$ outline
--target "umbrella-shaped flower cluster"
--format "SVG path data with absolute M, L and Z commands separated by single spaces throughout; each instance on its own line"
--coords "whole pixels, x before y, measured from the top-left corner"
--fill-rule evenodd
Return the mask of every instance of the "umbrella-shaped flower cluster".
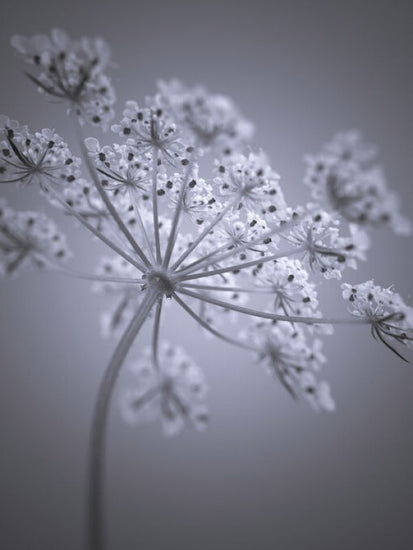
M 5 202 L 0 202 L 0 272 L 5 275 L 15 274 L 27 265 L 57 269 L 94 281 L 94 290 L 107 295 L 110 305 L 102 317 L 104 333 L 119 338 L 99 391 L 93 424 L 90 463 L 90 548 L 99 549 L 100 490 L 106 421 L 114 384 L 143 323 L 152 321 L 151 345 L 130 363 L 137 383 L 123 394 L 122 410 L 126 419 L 135 423 L 148 418 L 159 418 L 167 435 L 177 434 L 185 425 L 204 430 L 209 417 L 205 401 L 206 387 L 202 371 L 179 345 L 165 343 L 161 328 L 173 302 L 208 334 L 251 353 L 294 399 L 303 398 L 317 410 L 332 411 L 335 407 L 328 383 L 318 378 L 324 361 L 322 338 L 331 333 L 334 324 L 368 325 L 374 338 L 401 357 L 400 348 L 412 342 L 413 312 L 393 289 L 382 289 L 370 281 L 357 285 L 343 284 L 343 295 L 350 309 L 337 319 L 323 317 L 317 288 L 324 279 L 345 277 L 347 268 L 357 269 L 357 262 L 366 260 L 370 227 L 386 226 L 401 234 L 409 233 L 409 223 L 401 214 L 397 195 L 389 189 L 381 167 L 372 164 L 377 151 L 364 143 L 358 132 L 340 133 L 324 146 L 319 154 L 308 157 L 304 180 L 311 190 L 313 202 L 289 206 L 282 192 L 281 178 L 262 151 L 251 150 L 252 126 L 228 97 L 209 93 L 203 86 L 189 87 L 174 81 L 160 83 L 155 94 L 141 102 L 127 101 L 121 117 L 104 140 L 78 132 L 77 157 L 53 129 L 34 131 L 4 116 L 0 118 L 0 181 L 3 185 L 21 182 L 39 186 L 50 206 L 69 216 L 108 248 L 93 275 L 61 265 L 68 254 L 65 238 L 45 214 L 13 211 Z M 50 36 L 14 37 L 12 44 L 32 69 L 28 75 L 40 91 L 68 103 L 69 110 L 82 125 L 87 122 L 106 128 L 113 122 L 114 93 L 108 76 L 109 50 L 101 39 L 73 41 L 62 31 L 53 31 Z

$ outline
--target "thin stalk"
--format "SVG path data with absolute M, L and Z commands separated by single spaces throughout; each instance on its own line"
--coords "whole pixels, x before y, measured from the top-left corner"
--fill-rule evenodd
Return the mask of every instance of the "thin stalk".
M 191 272 L 192 272 L 194 267 L 200 264 L 205 262 L 208 259 L 212 257 L 217 254 L 223 250 L 228 249 L 229 246 L 226 242 L 226 244 L 219 246 L 217 249 L 210 252 L 204 256 L 194 261 L 183 268 L 177 271 L 177 273 L 184 274 Z M 232 247 L 232 250 L 234 250 L 234 247 Z M 210 263 L 212 263 L 216 260 L 212 260 L 214 261 Z
M 179 284 L 178 288 L 189 288 L 203 290 L 207 290 L 229 292 L 245 293 L 258 294 L 273 294 L 275 293 L 273 289 L 265 288 L 246 288 L 229 286 L 221 285 L 207 285 L 199 284 L 183 283 Z
M 191 308 L 182 300 L 179 297 L 176 293 L 173 293 L 172 296 L 181 307 L 198 323 L 205 329 L 211 333 L 215 336 L 224 341 L 233 345 L 252 351 L 258 351 L 256 347 L 251 346 L 240 341 L 236 340 L 221 333 L 212 327 L 206 322 Z
M 285 252 L 281 252 L 273 255 L 267 256 L 262 257 L 256 260 L 253 260 L 234 265 L 194 274 L 189 274 L 184 276 L 180 276 L 179 281 L 191 280 L 195 279 L 208 277 L 214 275 L 221 274 L 229 272 L 237 271 L 260 264 L 265 263 L 276 260 L 282 258 L 291 256 L 301 252 L 306 249 L 303 247 L 298 247 L 298 248 Z
M 95 167 L 91 161 L 83 141 L 82 136 L 80 136 L 80 144 L 82 155 L 87 166 L 96 188 L 105 205 L 120 229 L 132 247 L 138 255 L 146 267 L 150 267 L 150 263 L 145 254 L 132 235 L 119 215 L 116 209 L 110 200 L 101 182 Z
M 47 187 L 48 192 L 51 192 L 58 202 L 72 215 L 83 225 L 97 237 L 114 251 L 121 256 L 127 261 L 133 265 L 142 272 L 146 271 L 144 266 L 138 262 L 120 248 L 112 241 L 108 238 L 91 224 L 84 219 L 73 207 L 69 206 L 65 200 L 61 198 L 59 194 L 51 187 Z
M 141 216 L 136 195 L 136 188 L 131 189 L 130 187 L 129 192 L 129 197 L 134 208 L 140 228 L 144 237 L 150 257 L 153 263 L 157 262 L 153 253 L 151 244 L 144 224 Z
M 162 260 L 161 259 L 160 238 L 159 231 L 158 199 L 157 201 L 157 185 L 158 163 L 158 158 L 159 154 L 158 149 L 154 146 L 152 154 L 152 199 L 153 213 L 154 235 L 155 239 L 156 259 L 157 263 L 160 264 Z
M 168 267 L 175 243 L 177 235 L 178 228 L 183 205 L 183 200 L 185 195 L 186 189 L 191 172 L 193 164 L 193 153 L 191 159 L 189 162 L 182 185 L 180 191 L 179 199 L 174 213 L 174 216 L 165 254 L 163 262 L 163 267 Z
M 162 298 L 159 298 L 157 303 L 154 321 L 153 333 L 152 342 L 152 352 L 153 360 L 154 364 L 159 372 L 158 350 L 159 346 L 159 342 L 160 322 L 162 310 Z
M 139 278 L 134 279 L 130 278 L 115 277 L 105 276 L 90 274 L 75 270 L 66 266 L 61 266 L 47 259 L 49 265 L 53 268 L 60 273 L 74 277 L 82 279 L 94 281 L 99 282 L 108 282 L 126 284 L 139 284 L 144 282 L 144 280 Z
M 232 208 L 239 202 L 240 198 L 238 195 L 235 200 L 228 203 L 218 215 L 213 219 L 189 247 L 178 259 L 172 266 L 172 270 L 175 270 L 196 248 L 212 230 L 223 218 L 228 211 Z
M 127 354 L 137 335 L 158 297 L 158 293 L 150 291 L 144 298 L 139 308 L 122 337 L 113 354 L 100 385 L 93 415 L 88 467 L 88 499 L 87 550 L 104 550 L 106 543 L 104 520 L 104 486 L 106 435 L 108 414 L 112 395 L 120 371 Z
M 217 258 L 214 258 L 213 262 L 216 263 L 223 261 L 237 253 L 239 253 L 256 245 L 262 245 L 266 239 L 282 233 L 300 221 L 300 220 L 311 212 L 311 210 L 304 213 L 304 214 L 264 233 L 251 241 L 235 247 Z M 222 247 L 208 254 L 202 259 L 197 260 L 198 267 L 204 267 L 203 262 L 211 256 L 215 255 Z M 183 269 L 182 273 L 186 272 L 192 267 L 192 263 Z
M 343 319 L 341 318 L 335 319 L 293 316 L 287 316 L 276 314 L 239 306 L 213 298 L 207 295 L 198 294 L 188 290 L 179 289 L 179 292 L 191 297 L 223 308 L 228 309 L 256 317 L 281 321 L 302 323 L 307 325 L 322 324 L 368 324 L 369 320 L 351 318 Z

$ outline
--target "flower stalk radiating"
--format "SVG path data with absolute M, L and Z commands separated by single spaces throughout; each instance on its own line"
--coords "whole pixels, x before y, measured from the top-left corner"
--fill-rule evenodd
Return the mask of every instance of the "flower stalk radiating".
M 340 133 L 316 155 L 308 157 L 304 180 L 312 192 L 312 203 L 291 208 L 284 198 L 279 177 L 262 151 L 253 152 L 248 145 L 253 129 L 228 97 L 211 94 L 201 87 L 189 88 L 176 81 L 159 83 L 157 93 L 140 104 L 128 100 L 120 121 L 110 127 L 117 141 L 103 144 L 95 137 L 83 135 L 80 126 L 87 122 L 106 130 L 114 118 L 114 91 L 106 71 L 109 66 L 109 48 L 100 40 L 71 41 L 66 34 L 55 30 L 50 36 L 14 37 L 12 44 L 33 70 L 27 76 L 44 93 L 65 102 L 77 125 L 78 156 L 73 155 L 64 140 L 49 128 L 36 133 L 3 115 L 0 119 L 0 183 L 38 185 L 50 205 L 71 218 L 108 247 L 94 274 L 79 272 L 61 262 L 69 256 L 65 238 L 46 215 L 30 212 L 15 212 L 5 201 L 0 202 L 0 273 L 11 276 L 26 267 L 49 268 L 94 281 L 94 290 L 107 295 L 112 303 L 101 319 L 103 332 L 119 339 L 100 386 L 94 411 L 89 461 L 88 509 L 88 550 L 102 550 L 105 546 L 104 505 L 104 475 L 107 419 L 114 386 L 130 350 L 143 324 L 151 317 L 153 325 L 151 342 L 131 364 L 137 384 L 124 393 L 120 407 L 127 422 L 136 423 L 158 417 L 166 434 L 175 435 L 187 425 L 203 431 L 210 416 L 205 402 L 207 389 L 202 371 L 179 345 L 166 343 L 162 331 L 167 302 L 173 302 L 207 333 L 250 352 L 294 399 L 304 398 L 315 410 L 332 411 L 335 407 L 328 383 L 319 379 L 320 368 L 327 361 L 322 350 L 323 337 L 333 333 L 333 324 L 368 325 L 374 338 L 405 360 L 399 348 L 412 345 L 413 312 L 393 289 L 382 289 L 370 281 L 358 285 L 342 284 L 343 296 L 349 304 L 347 315 L 327 319 L 321 312 L 316 283 L 328 279 L 341 279 L 348 268 L 357 270 L 357 263 L 366 259 L 370 227 L 386 226 L 401 234 L 409 233 L 409 223 L 400 213 L 398 197 L 387 187 L 381 167 L 373 165 L 375 149 L 364 144 L 358 132 Z M 210 173 L 202 178 L 200 166 L 210 162 Z

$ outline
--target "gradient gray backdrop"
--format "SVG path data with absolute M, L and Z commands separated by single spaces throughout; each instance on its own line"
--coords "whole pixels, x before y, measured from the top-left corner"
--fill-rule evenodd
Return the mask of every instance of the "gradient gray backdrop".
M 185 345 L 206 371 L 210 386 L 211 426 L 206 434 L 188 432 L 171 441 L 162 438 L 158 425 L 132 429 L 122 423 L 117 406 L 112 409 L 109 434 L 108 511 L 111 550 L 251 550 L 362 550 L 407 550 L 413 547 L 412 502 L 412 419 L 413 371 L 370 338 L 368 332 L 344 326 L 326 343 L 329 362 L 323 374 L 332 384 L 338 407 L 336 415 L 316 415 L 304 404 L 298 406 L 248 357 L 218 342 L 204 340 L 190 321 L 173 309 L 165 335 Z M 13 33 L 34 34 L 58 25 L 74 36 L 101 35 L 111 43 L 117 67 L 113 73 L 120 100 L 139 99 L 152 92 L 157 78 L 179 77 L 190 84 L 200 83 L 233 96 L 245 114 L 256 123 L 255 146 L 264 148 L 282 177 L 284 191 L 292 203 L 304 200 L 302 158 L 341 129 L 360 127 L 368 139 L 378 144 L 390 183 L 403 195 L 406 214 L 412 212 L 412 23 L 411 2 L 396 1 L 206 2 L 112 2 L 6 1 L 2 3 L 0 28 L 1 84 L 1 111 L 34 127 L 53 126 L 62 134 L 71 137 L 62 107 L 45 102 L 23 76 L 23 66 L 10 51 L 9 38 Z M 91 293 L 87 282 L 37 272 L 0 284 L 1 364 L 1 457 L 0 548 L 6 550 L 81 550 L 83 533 L 86 453 L 92 406 L 99 380 L 115 342 L 100 339 L 98 319 L 104 305 L 102 297 Z M 406 298 L 412 290 L 412 242 L 377 230 L 369 262 L 345 277 L 353 283 L 373 277 L 382 285 L 394 283 Z M 74 265 L 91 270 L 102 248 L 80 229 L 70 231 L 73 248 L 80 251 Z M 16 207 L 48 208 L 34 190 L 7 188 L 3 192 Z M 345 313 L 336 282 L 327 282 L 323 310 Z M 124 374 L 120 387 L 130 379 Z

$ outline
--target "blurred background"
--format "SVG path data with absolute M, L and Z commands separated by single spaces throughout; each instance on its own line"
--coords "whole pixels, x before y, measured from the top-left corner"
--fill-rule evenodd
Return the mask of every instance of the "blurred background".
M 202 550 L 345 549 L 406 550 L 413 547 L 413 458 L 412 421 L 413 370 L 375 342 L 366 330 L 341 326 L 325 344 L 329 360 L 322 375 L 331 383 L 338 411 L 330 415 L 314 414 L 305 403 L 297 405 L 250 357 L 217 341 L 205 340 L 191 321 L 171 307 L 163 336 L 183 345 L 205 370 L 210 388 L 211 426 L 203 435 L 189 430 L 174 440 L 164 440 L 158 424 L 133 429 L 122 422 L 116 398 L 110 416 L 107 485 L 109 550 Z M 287 199 L 293 204 L 309 199 L 302 182 L 304 154 L 317 151 L 338 130 L 360 128 L 367 140 L 377 144 L 390 183 L 403 197 L 405 214 L 412 214 L 412 13 L 411 2 L 370 0 L 337 2 L 309 1 L 134 1 L 3 1 L 0 29 L 1 111 L 35 128 L 52 127 L 72 140 L 63 107 L 45 101 L 23 75 L 24 67 L 8 45 L 12 34 L 33 35 L 59 26 L 75 38 L 85 35 L 102 36 L 111 44 L 116 65 L 112 72 L 119 97 L 118 114 L 125 99 L 140 99 L 153 92 L 157 80 L 177 77 L 189 84 L 204 83 L 211 91 L 229 94 L 256 127 L 255 146 L 264 148 L 280 175 Z M 100 337 L 99 317 L 107 301 L 90 291 L 90 283 L 49 273 L 30 273 L 0 283 L 1 364 L 0 547 L 9 550 L 73 550 L 83 548 L 86 455 L 92 408 L 99 381 L 116 342 Z M 412 304 L 412 241 L 376 230 L 369 259 L 357 272 L 346 272 L 345 281 L 358 283 L 372 277 L 383 286 L 393 285 Z M 77 254 L 74 265 L 90 271 L 103 249 L 83 229 L 75 229 L 56 212 L 55 219 L 68 229 L 70 243 Z M 3 187 L 2 192 L 16 208 L 48 209 L 34 189 Z M 345 315 L 337 281 L 323 283 L 323 311 Z M 131 356 L 149 339 L 144 330 Z M 126 372 L 119 382 L 120 389 L 131 381 Z

